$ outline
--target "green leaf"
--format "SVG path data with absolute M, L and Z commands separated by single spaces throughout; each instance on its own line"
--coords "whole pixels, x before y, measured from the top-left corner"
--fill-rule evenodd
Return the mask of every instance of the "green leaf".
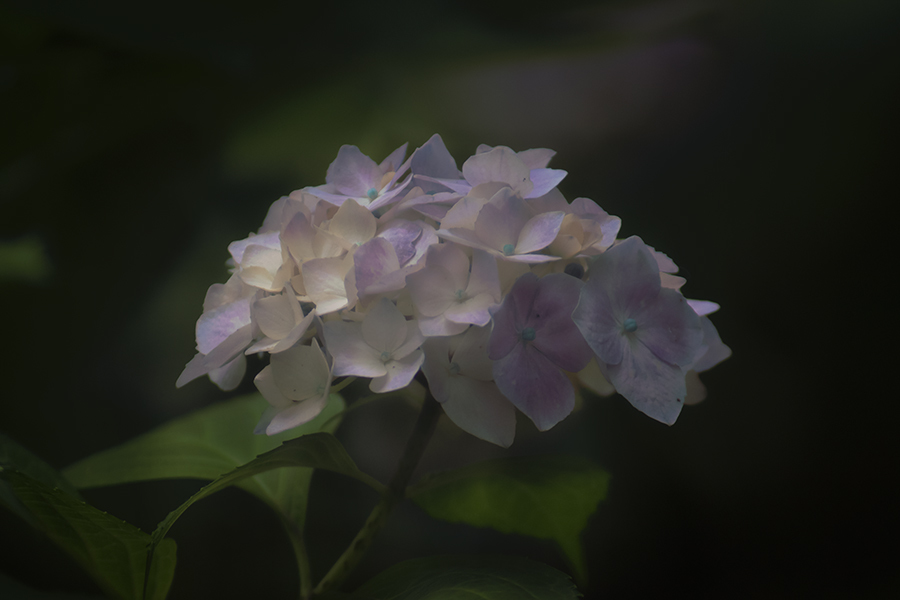
M 248 463 L 226 474 L 204 487 L 166 517 L 152 534 L 153 545 L 161 543 L 174 522 L 195 502 L 231 485 L 238 484 L 242 481 L 268 471 L 285 467 L 304 467 L 325 469 L 353 477 L 369 485 L 380 494 L 384 494 L 384 486 L 376 480 L 360 471 L 337 439 L 329 433 L 321 432 L 311 434 L 285 442 L 280 447 L 261 455 Z
M 0 434 L 0 468 L 16 470 L 52 488 L 59 488 L 80 500 L 80 497 L 74 486 L 54 469 L 42 460 L 4 434 Z M 36 525 L 29 510 L 21 504 L 9 484 L 4 481 L 0 480 L 0 503 L 6 506 L 12 511 L 35 527 Z
M 572 564 L 580 581 L 587 577 L 579 535 L 607 493 L 609 475 L 586 458 L 577 456 L 542 456 L 509 458 L 488 461 L 427 477 L 409 489 L 407 495 L 432 516 L 450 522 L 461 522 L 476 526 L 490 527 L 504 533 L 514 533 L 556 541 Z
M 33 520 L 46 535 L 83 567 L 108 595 L 122 599 L 140 599 L 143 595 L 148 552 L 151 537 L 137 528 L 113 516 L 94 508 L 63 491 L 49 486 L 17 471 L 6 468 L 0 470 L 0 476 L 9 486 L 23 506 L 28 510 Z M 171 583 L 175 565 L 175 541 L 165 540 L 156 550 L 156 554 L 147 583 L 147 600 L 164 600 Z
M 500 556 L 439 556 L 410 560 L 394 566 L 381 573 L 356 590 L 351 598 L 378 600 L 572 600 L 581 596 L 567 575 L 546 565 L 523 558 Z
M 173 421 L 121 445 L 88 457 L 63 470 L 66 477 L 78 487 L 84 489 L 147 480 L 177 478 L 195 478 L 212 480 L 252 460 L 259 455 L 277 447 L 284 441 L 321 430 L 334 431 L 340 421 L 330 419 L 344 409 L 344 400 L 334 393 L 322 413 L 308 423 L 275 436 L 255 435 L 253 429 L 268 404 L 258 393 L 217 404 Z M 305 521 L 306 499 L 312 473 L 311 469 L 284 469 L 277 471 L 260 472 L 252 478 L 241 480 L 238 485 L 261 499 L 300 528 Z

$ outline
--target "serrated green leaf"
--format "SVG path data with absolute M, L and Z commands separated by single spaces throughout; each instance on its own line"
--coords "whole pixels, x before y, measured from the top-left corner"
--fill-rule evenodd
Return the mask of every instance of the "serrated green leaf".
M 308 423 L 275 436 L 255 435 L 253 429 L 268 404 L 258 393 L 214 405 L 173 421 L 121 445 L 98 453 L 76 463 L 64 470 L 65 476 L 78 487 L 84 489 L 147 480 L 177 478 L 196 478 L 213 480 L 252 460 L 259 455 L 278 447 L 283 442 L 303 435 L 320 431 L 334 431 L 340 421 L 330 419 L 345 408 L 344 400 L 338 395 L 332 394 L 327 405 L 317 417 Z M 241 480 L 238 485 L 261 499 L 300 528 L 305 521 L 306 501 L 312 471 L 308 469 L 284 469 L 262 472 L 251 478 Z
M 358 599 L 369 598 L 373 600 L 572 600 L 581 596 L 567 575 L 544 564 L 522 558 L 502 556 L 437 556 L 406 561 L 390 568 L 373 578 L 355 591 L 351 598 Z
M 84 568 L 105 592 L 112 597 L 129 600 L 143 598 L 148 549 L 152 538 L 137 528 L 115 517 L 97 509 L 56 488 L 52 488 L 15 470 L 2 469 L 0 477 L 7 482 L 17 498 L 30 513 L 33 520 L 46 535 Z M 166 540 L 157 547 L 154 561 L 147 582 L 147 600 L 164 600 L 174 575 L 176 544 L 171 540 Z
M 504 533 L 514 533 L 556 541 L 572 564 L 580 581 L 587 575 L 579 535 L 607 493 L 609 475 L 586 458 L 577 456 L 540 456 L 508 458 L 488 461 L 427 477 L 409 489 L 407 495 L 432 516 L 442 520 L 492 528 Z
M 18 471 L 52 488 L 59 488 L 78 499 L 82 499 L 74 486 L 53 468 L 24 447 L 20 445 L 4 434 L 0 434 L 0 467 Z M 29 511 L 20 502 L 7 482 L 0 480 L 0 503 L 6 506 L 12 511 L 32 525 L 36 525 Z

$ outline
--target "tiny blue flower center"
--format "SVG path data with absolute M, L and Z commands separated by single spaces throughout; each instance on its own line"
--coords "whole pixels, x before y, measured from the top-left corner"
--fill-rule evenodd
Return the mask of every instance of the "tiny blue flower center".
M 624 321 L 623 325 L 626 332 L 634 332 L 637 328 L 637 324 L 635 320 L 631 318 L 629 318 Z
M 449 371 L 451 375 L 458 375 L 461 370 L 460 365 L 459 367 L 458 363 L 452 362 L 449 367 Z
M 379 191 L 374 188 L 371 188 L 367 190 L 366 194 L 370 200 L 374 200 L 377 196 Z
M 515 249 L 515 246 L 511 244 L 505 244 L 502 249 L 503 254 L 507 256 L 512 255 Z
M 536 332 L 534 328 L 531 327 L 527 327 L 522 330 L 521 334 L 523 341 L 533 341 L 536 337 Z
M 454 295 L 457 301 L 462 301 L 464 300 L 466 295 L 464 290 L 460 289 L 459 289 L 455 291 Z
M 380 358 L 382 362 L 386 362 L 391 358 L 391 354 L 387 351 L 383 351 L 380 356 Z

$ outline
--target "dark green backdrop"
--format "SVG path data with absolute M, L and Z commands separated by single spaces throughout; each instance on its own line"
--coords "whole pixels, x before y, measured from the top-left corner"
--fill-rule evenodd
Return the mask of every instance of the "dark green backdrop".
M 193 353 L 193 329 L 207 286 L 226 279 L 226 245 L 258 227 L 270 202 L 294 189 L 319 184 L 341 144 L 355 144 L 378 161 L 405 140 L 414 148 L 438 131 L 460 163 L 481 144 L 555 148 L 553 166 L 570 171 L 561 188 L 568 198 L 587 196 L 623 219 L 623 235 L 636 234 L 675 259 L 688 279 L 685 294 L 722 303 L 713 320 L 735 356 L 704 376 L 710 397 L 669 428 L 638 414 L 622 398 L 589 399 L 582 410 L 545 435 L 522 426 L 512 453 L 579 452 L 613 472 L 610 495 L 584 534 L 592 574 L 587 597 L 632 598 L 686 596 L 716 598 L 891 597 L 899 593 L 896 505 L 898 392 L 886 385 L 896 367 L 894 265 L 889 208 L 896 203 L 893 118 L 898 104 L 898 16 L 892 3 L 555 2 L 544 5 L 474 2 L 246 3 L 240 9 L 216 2 L 79 2 L 32 0 L 0 3 L 0 292 L 5 343 L 0 366 L 0 428 L 58 468 L 226 396 L 204 379 L 177 391 L 173 382 Z M 237 489 L 209 499 L 172 529 L 181 558 L 170 598 L 292 598 L 297 587 L 289 545 L 265 506 Z M 420 555 L 466 551 L 520 553 L 564 568 L 551 545 L 432 521 L 408 505 L 398 512 L 353 581 L 360 582 L 393 562 Z M 71 561 L 5 512 L 0 515 L 0 571 L 40 590 L 96 591 Z M 310 519 L 313 566 L 320 576 L 359 527 L 375 498 L 336 476 L 315 475 Z M 390 474 L 414 415 L 401 405 L 387 405 L 349 418 L 339 433 L 363 468 L 382 478 Z M 90 492 L 89 501 L 148 530 L 199 485 L 191 481 L 143 484 Z M 425 468 L 468 461 L 497 451 L 445 428 L 425 459 Z

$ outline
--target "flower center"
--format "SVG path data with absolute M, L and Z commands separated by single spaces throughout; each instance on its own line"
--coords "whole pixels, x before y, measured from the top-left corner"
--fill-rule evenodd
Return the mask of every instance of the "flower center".
M 534 328 L 530 327 L 526 327 L 521 331 L 521 336 L 524 341 L 533 341 L 536 337 L 536 332 Z
M 366 194 L 370 200 L 374 200 L 377 196 L 379 191 L 374 188 L 371 188 L 367 190 Z
M 512 255 L 515 249 L 515 246 L 511 244 L 505 244 L 502 249 L 503 254 L 507 256 Z
M 459 289 L 455 291 L 454 295 L 456 299 L 456 300 L 461 302 L 465 300 L 466 298 L 465 290 Z
M 624 321 L 623 325 L 626 332 L 634 332 L 637 328 L 637 324 L 635 320 L 631 318 L 629 318 Z
M 452 362 L 449 367 L 449 371 L 451 375 L 456 375 L 460 373 L 461 369 L 461 367 L 457 364 L 459 363 Z
M 391 354 L 387 351 L 383 351 L 380 356 L 380 358 L 382 362 L 386 362 L 391 358 Z

